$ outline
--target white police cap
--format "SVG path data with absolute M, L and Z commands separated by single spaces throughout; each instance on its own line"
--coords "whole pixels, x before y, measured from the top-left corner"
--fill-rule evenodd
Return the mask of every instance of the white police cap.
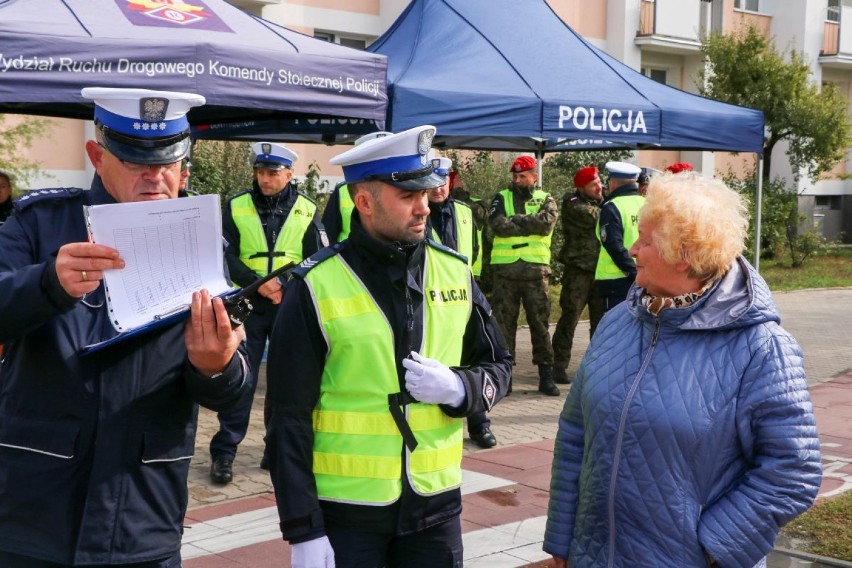
M 365 181 L 378 180 L 405 190 L 419 190 L 432 189 L 442 186 L 446 180 L 433 172 L 434 166 L 429 156 L 432 140 L 436 131 L 435 126 L 425 125 L 407 130 L 403 132 L 373 139 L 362 143 L 332 158 L 329 163 L 341 166 L 347 183 L 351 184 Z
M 387 136 L 392 135 L 392 132 L 384 131 L 371 132 L 373 133 L 366 134 L 358 138 L 354 141 L 354 145 L 357 146 L 365 142 L 378 138 L 382 138 Z
M 436 158 L 437 165 L 434 170 L 437 174 L 445 177 L 449 175 L 453 162 L 450 158 L 445 157 Z
M 605 167 L 608 171 L 611 178 L 632 179 L 636 179 L 642 171 L 640 167 L 630 163 L 617 161 L 606 162 Z
M 130 88 L 88 87 L 82 89 L 81 95 L 95 102 L 94 117 L 98 142 L 114 155 L 124 161 L 142 164 L 164 164 L 177 162 L 188 155 L 190 144 L 190 127 L 186 116 L 190 109 L 205 104 L 205 97 L 191 93 Z
M 292 164 L 298 159 L 298 154 L 281 144 L 266 142 L 258 142 L 251 144 L 251 164 L 253 168 L 261 168 L 273 170 L 280 170 L 284 168 L 292 168 Z

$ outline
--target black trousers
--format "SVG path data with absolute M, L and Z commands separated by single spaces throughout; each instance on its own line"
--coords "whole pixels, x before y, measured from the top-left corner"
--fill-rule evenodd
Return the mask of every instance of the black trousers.
M 415 533 L 402 536 L 386 533 L 360 531 L 352 528 L 326 527 L 326 532 L 335 553 L 335 563 L 338 568 L 461 568 L 463 564 L 463 547 L 461 531 L 460 518 L 457 516 L 445 522 Z

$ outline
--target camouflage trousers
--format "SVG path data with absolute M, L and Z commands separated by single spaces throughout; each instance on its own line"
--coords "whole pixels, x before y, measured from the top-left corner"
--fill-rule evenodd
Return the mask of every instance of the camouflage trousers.
M 511 354 L 515 358 L 515 343 L 520 306 L 523 305 L 529 326 L 532 346 L 532 361 L 534 365 L 552 365 L 553 355 L 548 326 L 550 311 L 547 277 L 536 280 L 517 280 L 495 277 L 493 281 L 492 306 L 495 318 L 500 326 Z
M 561 314 L 553 335 L 554 369 L 559 370 L 566 370 L 570 362 L 575 330 L 584 308 L 588 305 L 590 321 L 590 338 L 594 332 L 603 314 L 602 302 L 595 281 L 595 272 L 580 270 L 566 265 L 563 275 L 563 285 L 559 299 Z

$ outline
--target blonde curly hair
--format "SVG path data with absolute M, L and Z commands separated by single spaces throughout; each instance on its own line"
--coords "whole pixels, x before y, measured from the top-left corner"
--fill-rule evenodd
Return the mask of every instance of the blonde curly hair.
M 667 173 L 652 176 L 647 190 L 646 201 L 639 214 L 640 221 L 654 226 L 652 238 L 660 252 L 661 259 L 668 264 L 686 262 L 689 266 L 689 276 L 705 281 L 719 277 L 726 272 L 733 260 L 743 252 L 749 223 L 747 203 L 743 196 L 727 187 L 721 180 L 703 177 L 695 171 L 675 174 Z

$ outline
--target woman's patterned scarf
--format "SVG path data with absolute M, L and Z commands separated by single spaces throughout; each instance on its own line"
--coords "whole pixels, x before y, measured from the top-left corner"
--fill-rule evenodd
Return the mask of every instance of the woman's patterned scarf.
M 690 306 L 696 301 L 715 283 L 716 279 L 711 279 L 698 291 L 672 297 L 658 296 L 651 295 L 645 292 L 641 298 L 641 303 L 652 315 L 657 316 L 663 309 L 670 308 L 681 308 Z

